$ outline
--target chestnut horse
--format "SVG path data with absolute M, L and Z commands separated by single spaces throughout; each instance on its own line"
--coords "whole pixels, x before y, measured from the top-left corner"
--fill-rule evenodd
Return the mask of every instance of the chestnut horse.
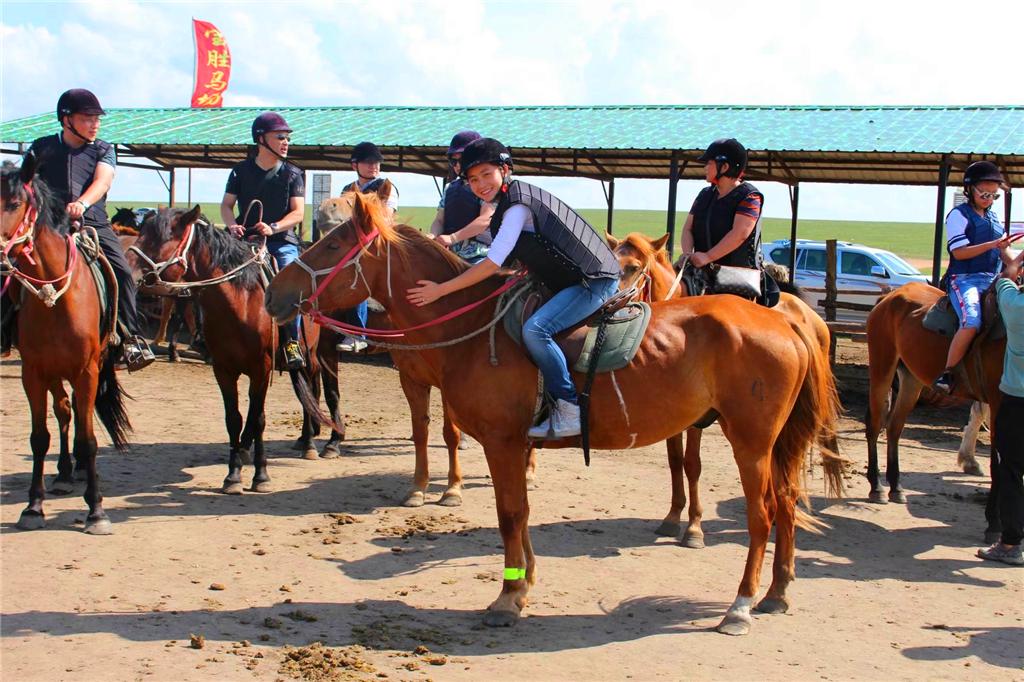
M 777 527 L 772 583 L 758 608 L 771 614 L 788 610 L 786 588 L 795 575 L 795 528 L 813 526 L 813 520 L 796 505 L 802 498 L 801 473 L 804 457 L 816 434 L 836 424 L 834 385 L 812 342 L 777 314 L 737 297 L 714 301 L 702 296 L 654 306 L 649 329 L 632 363 L 623 370 L 597 375 L 591 405 L 593 446 L 604 450 L 638 447 L 664 440 L 711 414 L 717 414 L 739 468 L 747 509 L 750 544 L 738 595 L 717 629 L 728 634 L 747 634 L 772 523 Z M 529 445 L 526 433 L 534 417 L 538 373 L 536 367 L 502 329 L 495 330 L 494 367 L 487 333 L 450 346 L 447 341 L 487 327 L 494 318 L 496 305 L 479 305 L 440 326 L 420 326 L 494 293 L 503 282 L 493 277 L 423 308 L 408 303 L 405 291 L 421 280 L 446 281 L 470 266 L 410 226 L 390 224 L 378 199 L 355 196 L 351 219 L 313 245 L 297 262 L 282 270 L 267 290 L 265 306 L 278 321 L 286 321 L 310 305 L 310 295 L 319 290 L 317 304 L 325 309 L 346 308 L 369 296 L 381 302 L 398 329 L 416 327 L 405 336 L 407 343 L 437 346 L 418 352 L 435 372 L 454 421 L 482 444 L 493 482 L 505 564 L 501 592 L 483 618 L 487 626 L 509 626 L 517 620 L 538 575 L 528 527 L 529 509 L 525 466 Z M 579 437 L 545 444 L 568 447 L 579 445 Z M 330 272 L 322 282 L 308 270 Z
M 885 504 L 884 490 L 879 480 L 877 438 L 884 423 L 887 436 L 887 457 L 886 476 L 889 486 L 888 501 L 903 503 L 907 500 L 900 484 L 899 440 L 908 415 L 916 404 L 924 387 L 931 384 L 943 369 L 951 339 L 924 328 L 922 322 L 925 314 L 945 293 L 925 283 L 909 283 L 889 293 L 877 303 L 867 318 L 867 334 L 869 358 L 869 396 L 865 421 L 868 455 L 869 501 Z M 988 403 L 991 413 L 990 429 L 995 430 L 994 422 L 1002 399 L 998 387 L 1002 373 L 1006 342 L 1005 338 L 996 340 L 980 337 L 962 362 L 954 396 Z M 987 523 L 986 542 L 994 542 L 999 539 L 1001 527 L 997 507 L 998 484 L 994 441 L 990 466 L 991 485 L 985 513 Z M 890 390 L 896 373 L 899 377 L 899 386 L 894 403 L 889 407 Z
M 699 479 L 701 472 L 700 447 L 703 429 L 692 427 L 686 430 L 685 449 L 682 432 L 666 440 L 671 481 L 671 509 L 655 532 L 661 536 L 680 537 L 682 507 L 687 506 L 688 525 L 680 540 L 685 547 L 704 548 L 704 534 L 701 527 L 703 509 L 699 497 Z M 635 287 L 640 298 L 649 302 L 658 302 L 690 295 L 684 282 L 677 282 L 676 273 L 665 248 L 669 235 L 654 239 L 634 231 L 620 240 L 610 234 L 606 235 L 606 241 L 619 260 L 621 269 L 620 290 Z M 829 326 L 797 295 L 783 291 L 775 308 L 813 340 L 817 341 L 819 351 L 828 357 L 830 338 Z M 834 432 L 825 435 L 822 452 L 829 495 L 840 496 L 843 490 L 842 463 L 838 456 L 837 438 Z M 689 496 L 684 488 L 684 470 Z
M 18 314 L 16 343 L 22 360 L 22 383 L 30 405 L 32 427 L 30 439 L 34 463 L 28 503 L 17 524 L 22 529 L 44 528 L 44 463 L 51 439 L 47 426 L 47 394 L 53 395 L 53 410 L 58 423 L 60 447 L 57 476 L 52 489 L 56 494 L 73 491 L 73 474 L 69 443 L 69 429 L 73 414 L 75 429 L 73 454 L 78 469 L 85 471 L 87 483 L 84 498 L 90 509 L 83 530 L 91 534 L 111 534 L 112 526 L 103 508 L 96 463 L 97 445 L 92 418 L 95 410 L 118 450 L 127 449 L 127 434 L 131 428 L 124 405 L 124 395 L 115 371 L 115 353 L 108 348 L 111 330 L 101 330 L 101 300 L 90 268 L 70 234 L 65 208 L 35 174 L 36 160 L 30 153 L 19 168 L 4 162 L 0 184 L 4 272 L 24 288 L 50 292 L 50 306 L 39 296 L 26 292 Z M 107 282 L 110 299 L 116 302 L 116 283 L 108 266 Z M 70 401 L 62 382 L 68 381 L 73 389 Z
M 408 507 L 422 506 L 429 481 L 428 443 L 429 439 L 429 408 L 431 387 L 440 387 L 440 382 L 420 354 L 393 349 L 389 353 L 399 373 L 400 384 L 409 405 L 415 456 L 415 465 L 413 486 L 402 504 Z M 438 504 L 446 506 L 460 506 L 462 501 L 462 476 L 458 453 L 462 433 L 452 421 L 442 393 L 443 423 L 443 437 L 448 452 L 449 466 L 447 487 Z M 350 219 L 355 192 L 347 192 L 341 196 L 327 199 L 318 207 L 317 222 L 323 234 Z M 337 379 L 336 375 L 337 359 L 333 346 L 323 343 L 320 350 L 322 363 L 329 369 L 335 369 L 335 377 L 324 376 L 324 390 L 325 400 L 338 425 L 339 420 Z M 389 324 L 385 315 L 376 315 L 371 308 L 370 328 L 386 328 Z M 527 479 L 532 481 L 535 475 L 536 459 L 535 449 L 531 448 L 528 460 Z M 374 193 L 382 201 L 386 201 L 392 189 L 390 181 L 386 180 Z M 322 333 L 334 335 L 335 332 L 324 329 Z
M 197 204 L 193 209 L 165 208 L 144 220 L 135 248 L 145 257 L 137 260 L 142 272 L 141 293 L 166 293 L 162 284 L 192 283 L 202 313 L 204 334 L 212 360 L 214 374 L 222 394 L 229 441 L 228 474 L 223 483 L 222 493 L 242 494 L 241 466 L 248 463 L 250 445 L 253 449 L 254 476 L 251 489 L 255 492 L 271 491 L 263 440 L 266 392 L 269 388 L 277 343 L 277 329 L 261 305 L 263 295 L 258 262 L 248 244 L 200 220 L 200 208 Z M 306 370 L 289 372 L 296 393 L 318 394 L 319 367 L 315 356 L 318 328 L 307 321 L 305 334 L 309 344 L 309 365 Z M 320 428 L 305 410 L 300 441 L 306 459 L 318 457 L 312 438 Z M 239 411 L 238 380 L 243 373 L 249 378 L 248 411 L 244 425 Z

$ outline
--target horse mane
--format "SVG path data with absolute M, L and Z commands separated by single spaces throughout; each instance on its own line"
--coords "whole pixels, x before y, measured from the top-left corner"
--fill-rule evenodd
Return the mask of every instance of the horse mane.
M 228 271 L 238 267 L 251 259 L 253 255 L 247 242 L 236 238 L 226 231 L 213 227 L 202 213 L 194 227 L 196 242 L 203 245 L 207 250 L 211 265 Z M 175 221 L 188 210 L 183 208 L 163 208 L 147 216 L 139 230 L 144 235 L 151 235 L 160 244 L 172 239 L 172 232 Z M 241 288 L 251 289 L 261 285 L 259 267 L 246 267 L 235 275 L 231 283 Z
M 36 202 L 36 207 L 38 212 L 37 229 L 40 225 L 52 229 L 62 236 L 70 233 L 70 223 L 67 216 L 66 207 L 42 179 L 36 176 L 31 183 Z M 5 161 L 0 172 L 0 192 L 6 205 L 16 197 L 24 197 L 23 186 L 20 176 L 20 167 L 9 161 Z

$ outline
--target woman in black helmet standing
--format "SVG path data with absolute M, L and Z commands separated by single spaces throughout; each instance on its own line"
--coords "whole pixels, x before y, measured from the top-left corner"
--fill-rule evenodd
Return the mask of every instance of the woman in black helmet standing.
M 764 199 L 763 194 L 753 185 L 743 179 L 747 163 L 747 150 L 734 138 L 723 138 L 713 142 L 697 160 L 705 163 L 705 179 L 710 184 L 699 193 L 692 206 L 681 235 L 681 262 L 685 260 L 694 268 L 701 268 L 711 263 L 760 271 L 762 262 L 759 221 Z M 705 292 L 690 290 L 688 295 L 698 295 Z M 693 286 L 695 280 L 689 279 L 686 284 Z
M 529 436 L 536 439 L 563 438 L 580 434 L 580 415 L 576 390 L 564 355 L 552 337 L 594 313 L 617 290 L 620 271 L 618 261 L 601 236 L 573 210 L 543 190 L 512 177 L 512 158 L 506 146 L 491 138 L 482 138 L 467 145 L 461 156 L 462 175 L 476 196 L 485 202 L 498 202 L 489 227 L 493 240 L 486 258 L 452 279 L 441 283 L 422 281 L 408 292 L 409 301 L 417 305 L 426 305 L 446 295 L 473 285 L 496 273 L 502 265 L 516 259 L 555 294 L 524 324 L 523 335 L 524 344 L 543 375 L 545 388 L 556 402 L 549 418 L 529 431 Z

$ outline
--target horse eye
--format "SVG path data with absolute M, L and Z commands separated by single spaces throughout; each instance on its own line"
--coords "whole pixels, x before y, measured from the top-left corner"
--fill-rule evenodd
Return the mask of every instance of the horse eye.
M 629 274 L 635 273 L 639 268 L 635 265 L 629 265 L 625 267 L 624 271 Z

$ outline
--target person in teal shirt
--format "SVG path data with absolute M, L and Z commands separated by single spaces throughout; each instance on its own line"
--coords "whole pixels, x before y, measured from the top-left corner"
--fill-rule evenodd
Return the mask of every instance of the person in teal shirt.
M 1024 291 L 1017 281 L 1024 256 L 1023 252 L 1009 264 L 996 284 L 998 306 L 1007 330 L 1007 341 L 1002 378 L 999 387 L 1002 397 L 999 410 L 995 417 L 994 441 L 998 452 L 998 508 L 1002 529 L 1000 541 L 987 548 L 978 550 L 978 555 L 982 558 L 1024 567 L 1021 544 L 1024 533 Z

